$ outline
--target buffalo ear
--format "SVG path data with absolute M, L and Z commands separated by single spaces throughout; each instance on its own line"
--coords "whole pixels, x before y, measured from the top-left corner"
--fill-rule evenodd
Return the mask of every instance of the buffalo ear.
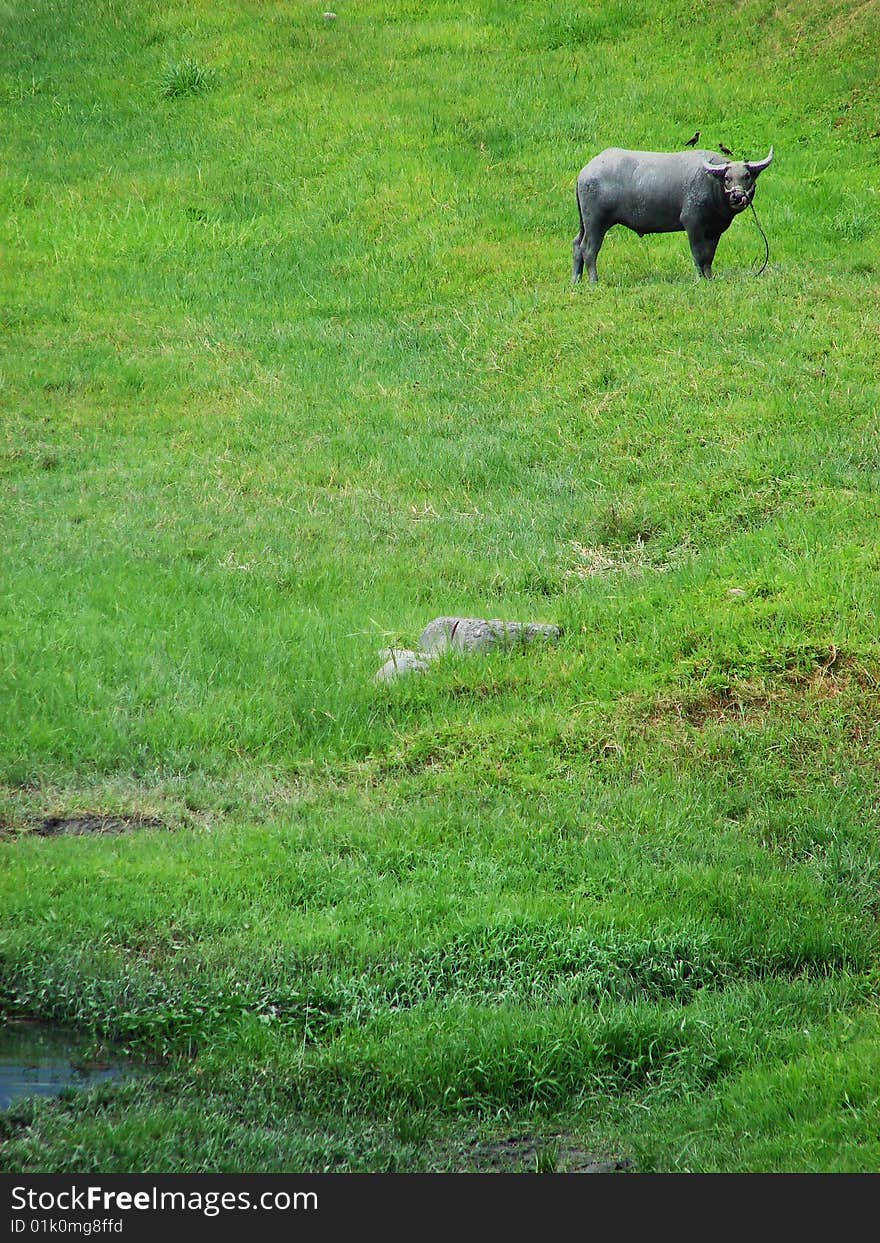
M 729 167 L 729 163 L 717 164 L 703 161 L 703 167 L 706 172 L 716 177 L 723 177 L 726 173 Z

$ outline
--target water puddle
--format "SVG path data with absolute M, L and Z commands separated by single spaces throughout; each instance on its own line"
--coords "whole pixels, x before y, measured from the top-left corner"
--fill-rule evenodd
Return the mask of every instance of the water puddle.
M 27 1020 L 11 1019 L 4 1021 L 0 1018 L 0 1109 L 7 1109 L 16 1099 L 28 1096 L 54 1096 L 69 1088 L 86 1088 L 102 1082 L 123 1080 L 135 1073 L 133 1067 L 119 1056 L 108 1052 L 102 1047 L 97 1048 L 93 1039 Z

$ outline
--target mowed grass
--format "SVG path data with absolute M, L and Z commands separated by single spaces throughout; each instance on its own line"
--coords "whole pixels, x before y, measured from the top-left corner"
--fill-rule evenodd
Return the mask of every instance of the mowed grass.
M 878 5 L 711 3 L 694 19 L 682 4 L 342 4 L 329 22 L 320 4 L 7 4 L 0 85 L 5 144 L 2 180 L 0 686 L 0 1008 L 86 1027 L 148 1060 L 138 1082 L 14 1108 L 0 1118 L 0 1167 L 11 1170 L 497 1169 L 506 1137 L 529 1136 L 531 1168 L 572 1168 L 572 1152 L 627 1159 L 639 1170 L 875 1170 L 878 1166 L 878 533 Z M 684 236 L 608 235 L 595 289 L 569 289 L 577 170 L 606 145 L 675 150 L 695 131 L 752 159 L 777 150 L 755 198 L 772 257 L 747 216 L 721 239 L 712 283 L 697 281 Z M 559 623 L 559 645 L 438 662 L 426 677 L 374 686 L 380 647 L 412 644 L 435 615 L 457 614 Z M 39 836 L 44 817 L 133 817 L 123 836 Z

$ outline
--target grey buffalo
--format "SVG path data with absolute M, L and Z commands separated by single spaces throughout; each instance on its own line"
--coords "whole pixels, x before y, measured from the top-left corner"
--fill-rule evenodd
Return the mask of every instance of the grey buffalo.
M 671 153 L 642 152 L 613 148 L 601 152 L 582 169 L 577 182 L 577 197 L 581 226 L 573 245 L 573 281 L 578 282 L 586 264 L 591 285 L 597 281 L 596 258 L 608 229 L 620 223 L 641 236 L 648 234 L 683 231 L 687 234 L 695 264 L 701 277 L 710 278 L 718 241 L 735 217 L 752 203 L 758 176 L 773 160 L 772 146 L 767 157 L 759 161 L 730 161 L 713 151 L 699 150 Z

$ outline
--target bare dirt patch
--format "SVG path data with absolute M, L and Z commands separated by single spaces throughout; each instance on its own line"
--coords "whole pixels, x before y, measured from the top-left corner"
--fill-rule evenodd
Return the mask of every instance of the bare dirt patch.
M 24 831 L 16 833 L 9 828 L 0 828 L 0 837 L 17 838 L 33 835 L 44 837 L 67 836 L 117 836 L 137 830 L 165 828 L 163 822 L 155 817 L 138 814 L 77 813 L 73 814 L 58 814 L 30 819 Z
M 588 1152 L 572 1141 L 572 1137 L 564 1135 L 537 1136 L 531 1135 L 521 1135 L 492 1141 L 473 1141 L 463 1155 L 462 1170 L 467 1172 L 526 1173 L 548 1172 L 565 1173 L 606 1173 L 623 1172 L 631 1168 L 631 1161 Z

